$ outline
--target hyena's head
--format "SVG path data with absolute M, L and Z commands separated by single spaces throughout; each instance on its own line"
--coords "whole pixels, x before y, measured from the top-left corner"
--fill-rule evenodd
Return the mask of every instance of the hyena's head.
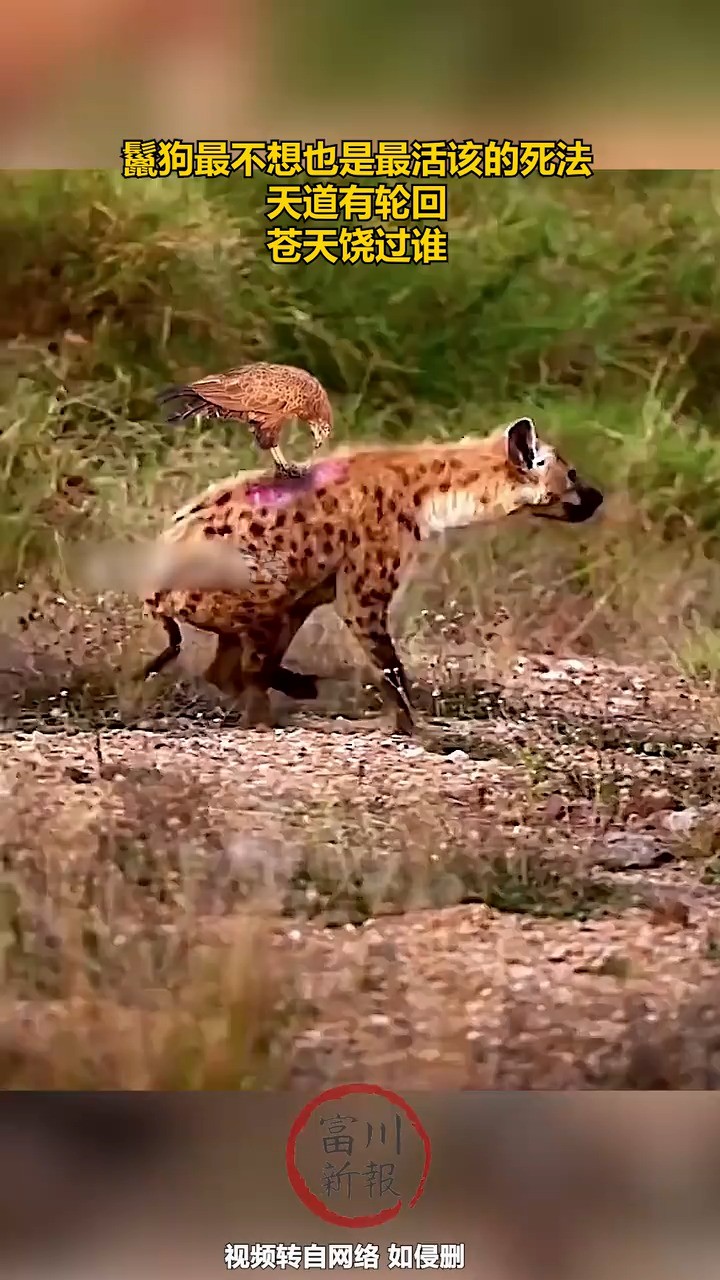
M 533 421 L 529 418 L 519 418 L 505 430 L 502 440 L 505 452 L 506 475 L 520 498 L 519 508 L 527 508 L 533 515 L 556 519 L 570 523 L 578 523 L 589 519 L 603 503 L 603 495 L 596 489 L 584 485 L 575 471 L 552 446 L 538 439 Z

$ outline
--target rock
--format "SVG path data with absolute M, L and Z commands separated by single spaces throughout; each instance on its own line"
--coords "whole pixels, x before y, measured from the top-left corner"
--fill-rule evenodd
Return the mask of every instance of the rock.
M 699 809 L 690 807 L 677 811 L 669 812 L 662 817 L 662 826 L 674 835 L 687 835 L 695 827 L 702 817 Z
M 648 818 L 657 813 L 672 810 L 674 803 L 672 795 L 667 789 L 658 789 L 652 790 L 639 785 L 632 788 L 627 803 L 626 810 L 627 816 L 634 815 L 640 818 Z
M 549 822 L 555 822 L 561 819 L 567 815 L 567 803 L 563 796 L 558 793 L 554 793 L 547 798 L 544 811 L 545 816 Z
M 653 896 L 649 902 L 651 908 L 650 919 L 652 924 L 661 926 L 676 925 L 686 928 L 690 922 L 690 909 L 688 903 L 676 893 L 664 893 Z
M 71 765 L 66 768 L 66 773 L 69 779 L 78 784 L 86 784 L 90 783 L 94 780 L 93 775 L 89 770 L 78 766 Z
M 604 976 L 613 977 L 622 980 L 629 978 L 631 971 L 630 961 L 628 957 L 618 952 L 611 952 L 604 956 L 593 970 L 598 976 Z
M 607 837 L 602 843 L 598 843 L 593 849 L 593 855 L 598 863 L 611 870 L 628 870 L 654 868 L 668 864 L 675 860 L 673 853 L 650 835 L 619 833 Z

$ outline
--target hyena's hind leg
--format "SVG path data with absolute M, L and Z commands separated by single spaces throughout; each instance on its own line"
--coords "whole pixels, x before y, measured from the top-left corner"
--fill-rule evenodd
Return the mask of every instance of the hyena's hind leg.
M 270 687 L 292 698 L 303 700 L 315 699 L 318 693 L 317 676 L 295 672 L 281 665 L 282 659 L 306 620 L 316 608 L 333 603 L 336 597 L 336 576 L 333 572 L 329 577 L 295 601 L 287 612 L 280 628 L 276 633 L 272 649 L 267 658 L 267 670 L 271 677 Z
M 318 694 L 316 675 L 297 672 L 282 665 L 282 658 L 307 618 L 316 607 L 333 602 L 336 593 L 335 574 L 293 603 L 284 617 L 268 619 L 266 627 L 258 625 L 258 621 L 234 635 L 219 635 L 215 658 L 205 673 L 205 678 L 223 691 L 244 699 L 248 721 L 269 709 L 268 690 L 273 689 L 295 700 L 314 700 Z
M 139 674 L 144 681 L 157 674 L 180 655 L 182 644 L 182 634 L 180 628 L 174 618 L 158 615 L 158 619 L 164 627 L 168 641 L 167 646 L 153 659 L 144 666 Z
M 214 659 L 204 673 L 204 679 L 225 693 L 239 695 L 245 691 L 246 679 L 243 669 L 243 657 L 244 649 L 241 639 L 236 636 L 219 636 L 218 646 Z M 311 700 L 316 698 L 318 693 L 316 677 L 297 672 L 280 665 L 270 672 L 270 682 L 269 687 L 297 700 Z
M 204 678 L 225 693 L 236 697 L 242 704 L 244 726 L 248 728 L 262 725 L 273 726 L 268 690 L 271 686 L 266 669 L 267 651 L 272 647 L 269 635 L 256 624 L 234 634 L 219 634 L 215 657 L 204 673 Z
M 243 631 L 235 634 L 218 634 L 215 656 L 203 674 L 203 678 L 224 693 L 241 697 L 245 692 L 254 673 L 253 668 L 259 668 L 262 664 L 257 651 L 257 635 L 254 646 L 247 632 Z M 290 672 L 290 676 L 297 674 Z

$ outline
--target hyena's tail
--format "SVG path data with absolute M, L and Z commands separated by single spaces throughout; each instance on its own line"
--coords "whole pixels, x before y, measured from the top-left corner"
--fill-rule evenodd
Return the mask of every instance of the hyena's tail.
M 201 543 L 196 539 L 170 540 L 160 538 L 154 542 L 127 544 L 110 543 L 86 550 L 80 561 L 80 574 L 85 587 L 94 592 L 115 592 L 136 595 L 144 599 L 157 593 L 173 591 L 240 591 L 246 589 L 251 580 L 251 561 L 243 552 L 223 541 Z

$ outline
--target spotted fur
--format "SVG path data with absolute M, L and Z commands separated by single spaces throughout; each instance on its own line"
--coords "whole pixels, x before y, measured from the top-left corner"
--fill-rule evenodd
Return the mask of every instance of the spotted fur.
M 334 602 L 344 620 L 382 674 L 382 689 L 395 707 L 397 731 L 410 733 L 413 723 L 407 679 L 388 630 L 388 612 L 395 593 L 411 571 L 420 545 L 447 529 L 493 522 L 521 510 L 573 524 L 589 518 L 602 503 L 602 494 L 585 486 L 553 447 L 539 442 L 531 419 L 521 419 L 490 437 L 447 444 L 363 448 L 334 454 L 300 478 L 282 480 L 260 472 L 246 473 L 217 483 L 178 512 L 162 538 L 167 561 L 180 565 L 200 547 L 225 542 L 242 554 L 250 580 L 244 589 L 155 591 L 144 600 L 150 613 L 163 622 L 169 637 L 168 649 L 147 670 L 154 673 L 180 651 L 179 621 L 219 635 L 217 656 L 206 674 L 219 688 L 246 696 L 248 724 L 268 719 L 268 689 L 275 688 L 296 697 L 316 697 L 316 678 L 292 672 L 282 666 L 283 655 L 310 612 L 319 605 Z

